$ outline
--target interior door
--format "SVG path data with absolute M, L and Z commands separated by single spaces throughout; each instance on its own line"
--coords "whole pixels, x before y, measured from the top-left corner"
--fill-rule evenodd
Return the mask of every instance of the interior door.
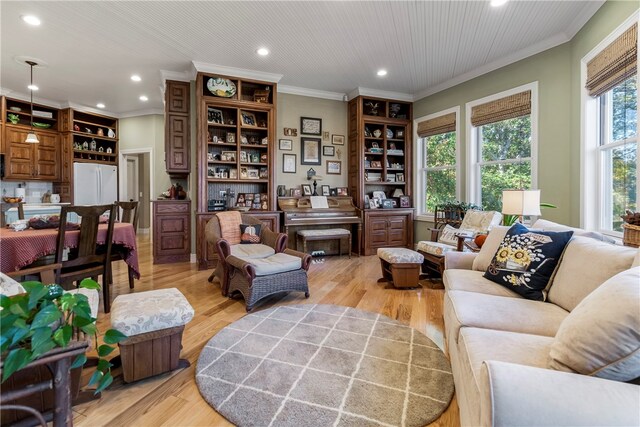
M 139 201 L 139 169 L 138 156 L 129 155 L 125 156 L 126 166 L 126 189 L 125 200 L 128 201 L 132 200 L 135 201 Z

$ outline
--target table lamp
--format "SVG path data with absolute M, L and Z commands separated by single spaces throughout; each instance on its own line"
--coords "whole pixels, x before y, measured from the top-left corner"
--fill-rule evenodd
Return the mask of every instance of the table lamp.
M 521 223 L 523 216 L 540 215 L 540 190 L 527 190 L 522 189 L 518 190 L 503 190 L 502 197 L 502 214 L 507 215 L 517 215 Z

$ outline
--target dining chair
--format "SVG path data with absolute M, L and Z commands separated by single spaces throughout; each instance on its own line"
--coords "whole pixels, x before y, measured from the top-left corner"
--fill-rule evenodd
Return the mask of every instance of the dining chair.
M 2 202 L 0 212 L 0 226 L 5 227 L 6 225 L 6 211 L 12 207 L 16 206 L 18 211 L 18 219 L 21 220 L 25 219 L 24 209 L 22 200 L 21 202 L 16 203 L 12 203 Z
M 56 271 L 56 283 L 68 290 L 74 283 L 86 278 L 96 277 L 102 274 L 102 286 L 105 314 L 110 311 L 111 258 L 112 244 L 116 207 L 113 205 L 82 206 L 62 206 L 56 248 L 56 263 L 60 263 L 62 267 Z M 70 248 L 67 259 L 63 258 L 65 246 L 65 236 L 67 232 L 67 219 L 69 213 L 75 213 L 81 218 L 77 248 Z M 107 231 L 104 245 L 98 245 L 98 234 L 100 217 L 108 212 Z
M 129 223 L 133 225 L 134 233 L 137 233 L 137 229 L 139 214 L 139 202 L 131 200 L 129 202 L 121 201 L 117 201 L 113 204 L 116 206 L 117 218 L 121 223 Z M 135 272 L 131 266 L 128 266 L 128 280 L 130 289 L 134 289 L 134 276 Z M 111 258 L 112 262 L 115 261 L 124 260 L 122 254 L 118 252 L 113 252 Z

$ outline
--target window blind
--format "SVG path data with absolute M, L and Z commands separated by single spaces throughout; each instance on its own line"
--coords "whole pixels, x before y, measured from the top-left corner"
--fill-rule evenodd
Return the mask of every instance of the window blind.
M 633 75 L 637 72 L 637 39 L 638 25 L 635 24 L 626 31 L 603 50 L 587 64 L 587 81 L 585 86 L 588 91 L 590 96 L 595 97 L 601 95 Z
M 417 126 L 417 133 L 420 138 L 446 133 L 456 131 L 456 113 L 450 113 L 435 118 L 419 122 Z
M 522 116 L 526 115 L 531 113 L 531 91 L 526 91 L 472 107 L 471 116 L 471 122 L 474 127 L 478 127 L 484 125 Z

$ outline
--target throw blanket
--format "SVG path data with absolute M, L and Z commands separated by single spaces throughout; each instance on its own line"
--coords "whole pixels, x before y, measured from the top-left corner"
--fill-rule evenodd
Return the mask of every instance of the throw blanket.
M 221 233 L 221 237 L 229 242 L 230 245 L 240 244 L 241 240 L 241 234 L 240 225 L 242 222 L 241 213 L 238 211 L 225 211 L 216 214 L 220 225 Z

